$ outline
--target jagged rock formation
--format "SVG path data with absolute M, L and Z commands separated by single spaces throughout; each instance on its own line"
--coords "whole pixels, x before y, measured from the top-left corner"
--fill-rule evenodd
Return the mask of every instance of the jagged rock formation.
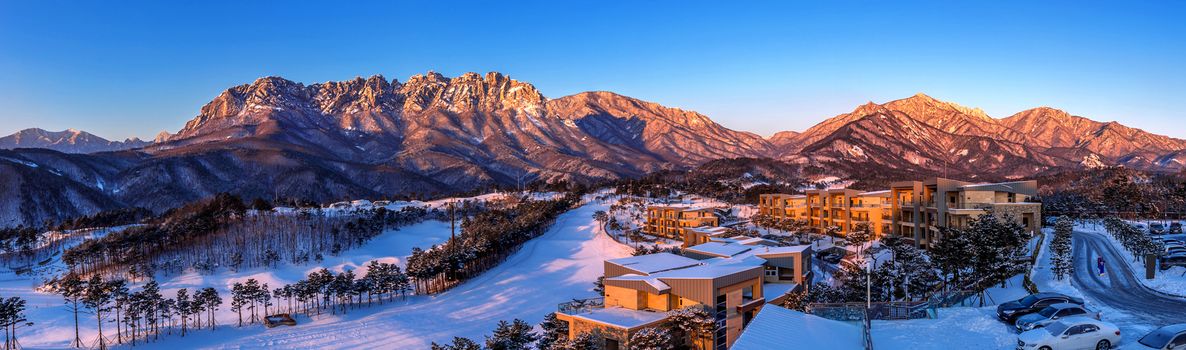
M 723 127 L 701 114 L 607 92 L 589 92 L 549 99 L 530 84 L 493 72 L 482 75 L 470 73 L 451 78 L 431 72 L 401 82 L 380 76 L 306 85 L 277 77 L 267 77 L 226 90 L 210 102 L 177 133 L 161 132 L 152 143 L 130 140 L 122 144 L 133 150 L 75 155 L 37 149 L 0 150 L 0 184 L 10 192 L 0 198 L 0 225 L 35 224 L 112 207 L 138 206 L 160 211 L 220 192 L 232 192 L 248 198 L 297 198 L 321 202 L 412 194 L 440 194 L 498 185 L 513 185 L 537 180 L 586 182 L 636 176 L 667 169 L 689 169 L 714 159 L 776 157 L 799 167 L 796 176 L 844 177 L 864 183 L 929 175 L 942 175 L 975 180 L 1025 177 L 1062 170 L 1121 164 L 1144 169 L 1181 170 L 1186 156 L 1186 141 L 1148 133 L 1113 123 L 1101 123 L 1042 107 L 997 120 L 977 109 L 937 100 L 922 94 L 882 104 L 869 103 L 801 132 L 783 131 L 768 138 Z M 82 146 L 106 141 L 84 132 L 10 138 L 24 147 L 40 147 L 72 152 L 97 152 Z

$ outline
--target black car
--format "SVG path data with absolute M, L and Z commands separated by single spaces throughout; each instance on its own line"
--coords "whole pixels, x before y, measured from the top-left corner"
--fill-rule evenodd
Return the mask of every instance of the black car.
M 1082 306 L 1084 303 L 1082 299 L 1065 295 L 1059 293 L 1045 292 L 1032 294 L 1021 299 L 1000 304 L 997 308 L 997 314 L 999 319 L 1012 325 L 1021 316 L 1039 311 L 1054 304 L 1067 303 L 1076 304 Z
M 1169 228 L 1170 233 L 1183 233 L 1183 227 L 1182 223 L 1178 222 L 1174 222 L 1170 224 L 1170 230 Z

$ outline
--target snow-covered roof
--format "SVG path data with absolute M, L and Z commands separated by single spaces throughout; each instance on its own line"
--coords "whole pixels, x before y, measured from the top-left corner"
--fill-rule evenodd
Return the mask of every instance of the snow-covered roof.
M 693 266 L 700 264 L 699 260 L 689 258 L 669 253 L 664 252 L 660 253 L 606 260 L 611 263 L 644 273 L 649 274 L 669 270 Z
M 773 243 L 773 241 L 758 237 L 749 237 L 744 239 L 736 240 L 736 244 L 749 245 L 753 245 L 767 243 Z
M 887 195 L 892 191 L 888 190 L 879 190 L 877 191 L 872 191 L 864 192 L 857 194 L 860 196 L 882 196 Z
M 700 227 L 696 227 L 686 228 L 686 230 L 708 235 L 717 235 L 722 234 L 728 231 L 728 228 L 724 227 L 712 226 L 702 226 Z
M 653 276 L 645 276 L 634 274 L 628 274 L 610 278 L 606 278 L 606 281 L 640 281 L 646 283 L 660 292 L 670 290 L 670 286 Z
M 742 261 L 722 261 L 719 263 L 713 260 L 724 258 L 714 258 L 708 263 L 701 265 L 686 268 L 667 271 L 655 274 L 652 276 L 663 279 L 667 278 L 678 279 L 708 279 L 722 277 L 742 272 L 761 267 L 761 263 L 755 264 L 747 264 Z
M 596 308 L 569 315 L 574 317 L 581 318 L 601 323 L 629 329 L 648 325 L 659 322 L 667 318 L 668 313 L 642 310 L 636 310 L 619 307 L 608 307 L 604 308 Z
M 751 252 L 759 257 L 768 256 L 781 256 L 801 253 L 810 248 L 810 245 L 797 245 L 795 246 L 769 247 L 769 246 L 756 248 Z
M 855 325 L 803 313 L 772 305 L 766 305 L 758 313 L 731 348 L 733 350 L 759 350 L 798 348 L 805 349 L 864 350 L 862 329 Z
M 799 285 L 792 283 L 763 283 L 763 292 L 764 298 L 768 304 L 769 303 L 778 298 L 788 293 Z
M 709 255 L 724 257 L 730 257 L 753 249 L 753 247 L 734 243 L 720 242 L 715 242 L 712 241 L 687 248 L 684 250 Z

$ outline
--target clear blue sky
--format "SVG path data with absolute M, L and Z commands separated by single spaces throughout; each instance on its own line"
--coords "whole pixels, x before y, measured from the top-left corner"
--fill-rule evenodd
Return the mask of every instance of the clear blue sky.
M 114 140 L 132 136 L 150 138 L 159 130 L 177 131 L 199 108 L 226 88 L 272 74 L 308 83 L 380 74 L 403 81 L 412 74 L 433 70 L 452 76 L 469 71 L 500 71 L 536 85 L 546 96 L 557 97 L 587 90 L 606 90 L 704 113 L 728 127 L 768 135 L 781 130 L 801 130 L 867 101 L 882 102 L 924 92 L 937 98 L 983 108 L 996 118 L 1045 104 L 1099 120 L 1113 120 L 1163 134 L 1186 138 L 1181 105 L 1186 93 L 1186 2 L 983 1 L 887 2 L 793 2 L 511 1 L 380 3 L 349 1 L 320 3 L 228 1 L 113 1 L 77 2 L 0 0 L 0 135 L 28 127 L 84 129 Z

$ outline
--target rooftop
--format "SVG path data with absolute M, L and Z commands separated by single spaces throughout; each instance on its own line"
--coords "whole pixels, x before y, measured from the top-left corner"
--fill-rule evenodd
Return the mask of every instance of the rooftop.
M 653 276 L 645 276 L 634 274 L 628 274 L 610 278 L 606 278 L 607 281 L 611 280 L 628 281 L 640 281 L 645 282 L 659 291 L 665 291 L 670 290 L 670 286 Z
M 619 307 L 608 307 L 604 308 L 594 308 L 569 315 L 571 316 L 628 329 L 649 325 L 663 320 L 667 318 L 668 313 L 642 310 L 636 310 Z
M 693 252 L 722 257 L 730 257 L 753 249 L 753 247 L 744 245 L 722 242 L 709 242 L 686 248 L 684 250 Z
M 803 313 L 772 305 L 766 305 L 759 312 L 730 349 L 735 350 L 780 349 L 791 347 L 804 349 L 863 350 L 863 332 L 859 326 Z
M 606 260 L 608 262 L 647 274 L 693 266 L 701 264 L 699 260 L 689 258 L 669 253 L 660 253 Z
M 763 283 L 763 294 L 767 303 L 770 303 L 774 300 L 786 294 L 795 288 L 798 284 L 790 283 Z

